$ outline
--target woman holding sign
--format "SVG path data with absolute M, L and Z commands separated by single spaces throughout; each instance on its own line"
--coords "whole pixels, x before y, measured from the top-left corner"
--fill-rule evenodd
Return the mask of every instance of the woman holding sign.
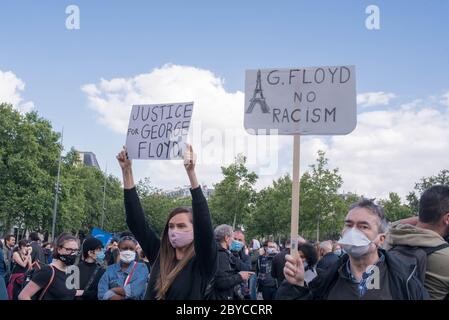
M 195 161 L 192 147 L 188 145 L 188 150 L 184 155 L 184 166 L 191 184 L 192 208 L 175 208 L 169 213 L 161 240 L 146 220 L 134 185 L 131 160 L 128 159 L 125 147 L 120 153 L 117 158 L 122 169 L 124 186 L 124 193 L 127 225 L 140 244 L 152 267 L 150 278 L 146 295 L 146 299 L 187 300 L 194 300 L 204 299 L 210 289 L 210 285 L 217 269 L 217 247 L 215 242 L 209 209 L 206 200 L 198 183 L 195 172 Z

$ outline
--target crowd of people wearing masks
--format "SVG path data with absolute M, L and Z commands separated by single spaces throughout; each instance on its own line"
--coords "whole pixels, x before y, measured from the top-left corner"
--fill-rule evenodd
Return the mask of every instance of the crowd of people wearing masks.
M 362 199 L 349 207 L 338 239 L 314 242 L 299 237 L 278 245 L 272 238 L 246 241 L 244 231 L 225 224 L 213 227 L 208 204 L 196 177 L 193 148 L 189 145 L 184 155 L 184 167 L 191 186 L 192 207 L 177 207 L 169 212 L 162 234 L 158 235 L 145 215 L 134 183 L 132 165 L 125 148 L 116 156 L 122 171 L 126 222 L 130 231 L 124 232 L 117 238 L 112 238 L 104 248 L 102 241 L 89 236 L 82 241 L 68 233 L 63 233 L 52 243 L 41 243 L 37 233 L 30 234 L 29 238 L 17 241 L 13 235 L 6 235 L 0 251 L 0 299 L 6 300 L 258 300 L 330 299 L 335 300 L 398 300 L 447 299 L 449 292 L 449 245 L 446 239 L 449 232 L 449 186 L 434 185 L 423 193 L 419 201 L 419 211 L 417 216 L 391 223 L 387 221 L 383 208 L 371 200 Z

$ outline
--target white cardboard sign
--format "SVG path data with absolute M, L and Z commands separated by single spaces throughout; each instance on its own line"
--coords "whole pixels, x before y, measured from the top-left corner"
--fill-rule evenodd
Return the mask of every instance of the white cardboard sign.
M 306 135 L 346 135 L 355 129 L 357 120 L 356 86 L 355 77 L 355 66 L 333 66 L 329 67 L 246 70 L 245 93 L 244 127 L 250 134 L 270 134 L 270 129 L 272 134 L 291 135 L 295 134 Z
M 126 144 L 129 159 L 142 159 L 161 160 L 182 159 L 183 152 L 185 148 L 186 137 L 187 137 L 193 110 L 193 101 L 186 103 L 155 104 L 151 105 L 133 105 L 131 111 L 127 135 Z

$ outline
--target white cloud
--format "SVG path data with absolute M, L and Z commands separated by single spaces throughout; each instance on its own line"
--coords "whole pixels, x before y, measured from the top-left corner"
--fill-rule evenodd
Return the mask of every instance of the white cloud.
M 381 91 L 379 92 L 370 92 L 364 93 L 357 95 L 357 104 L 363 107 L 380 106 L 384 106 L 389 104 L 390 100 L 396 97 L 396 95 L 392 93 L 386 93 Z
M 23 102 L 22 92 L 25 88 L 25 83 L 13 73 L 10 71 L 4 72 L 0 70 L 0 103 L 8 103 L 12 104 L 15 108 L 24 113 L 31 111 L 35 107 L 32 101 Z
M 415 100 L 397 107 L 389 106 L 388 110 L 374 111 L 367 111 L 358 115 L 358 125 L 354 132 L 346 136 L 320 137 L 301 137 L 301 171 L 303 172 L 315 161 L 317 150 L 324 150 L 330 161 L 330 166 L 339 168 L 345 183 L 342 190 L 355 192 L 371 197 L 386 197 L 390 191 L 398 192 L 403 198 L 421 177 L 433 175 L 444 168 L 449 168 L 449 158 L 446 153 L 449 148 L 449 109 L 445 111 L 432 105 L 440 100 L 427 98 Z M 203 155 L 202 164 L 198 166 L 198 175 L 201 181 L 210 185 L 221 180 L 220 166 L 232 159 L 237 152 L 244 151 L 248 157 L 253 154 L 252 147 L 264 140 L 256 138 L 252 139 L 243 130 L 243 111 L 244 95 L 241 91 L 227 92 L 223 86 L 223 81 L 209 71 L 186 66 L 166 65 L 148 73 L 129 78 L 117 78 L 83 86 L 83 90 L 87 95 L 91 106 L 103 124 L 125 136 L 131 105 L 135 103 L 158 103 L 182 101 L 195 101 L 194 115 L 192 121 L 193 129 L 202 131 L 201 151 Z M 137 178 L 150 177 L 154 185 L 163 188 L 171 188 L 188 183 L 180 162 L 163 161 L 135 162 Z M 278 169 L 271 174 L 261 176 L 257 186 L 263 187 L 287 172 L 291 173 L 292 161 L 292 137 L 272 137 L 276 159 L 271 158 L 268 151 L 266 157 L 259 157 L 249 168 L 260 174 L 260 166 L 268 167 L 271 161 L 280 161 L 273 166 Z M 359 96 L 359 104 L 367 105 L 387 105 L 394 95 L 390 93 L 367 93 Z M 222 137 L 219 133 L 235 128 L 234 134 L 237 138 Z M 215 153 L 224 152 L 211 162 L 206 156 Z M 202 121 L 200 127 L 194 124 Z M 215 141 L 207 142 L 215 136 Z
M 355 191 L 368 196 L 381 197 L 386 197 L 390 191 L 396 192 L 403 197 L 414 188 L 414 183 L 423 177 L 433 175 L 442 169 L 449 168 L 449 159 L 446 152 L 449 148 L 449 128 L 447 124 L 449 120 L 449 112 L 442 112 L 430 107 L 423 107 L 419 109 L 400 108 L 390 111 L 383 111 L 367 112 L 359 115 L 357 129 L 348 136 L 338 136 L 332 137 L 327 156 L 331 159 L 332 165 L 339 167 L 343 176 L 345 184 L 344 188 L 348 191 Z
M 449 107 L 449 91 L 447 92 L 446 93 L 442 95 L 441 103 L 446 106 Z
M 91 84 L 85 85 L 81 88 L 88 96 L 91 107 L 98 113 L 100 121 L 117 132 L 125 133 L 128 125 L 130 109 L 133 104 L 143 104 L 191 101 L 195 101 L 195 107 L 192 121 L 201 121 L 208 124 L 218 125 L 219 128 L 225 128 L 229 126 L 235 126 L 237 121 L 243 122 L 242 105 L 244 96 L 242 92 L 229 93 L 224 90 L 222 80 L 217 78 L 209 71 L 192 67 L 173 65 L 164 65 L 163 67 L 155 69 L 149 73 L 141 74 L 131 78 L 117 78 L 110 80 L 102 79 L 99 84 Z
M 125 135 L 128 126 L 130 110 L 133 104 L 146 104 L 195 101 L 190 133 L 190 139 L 199 154 L 199 174 L 209 185 L 220 180 L 221 176 L 220 166 L 230 163 L 238 153 L 247 154 L 255 164 L 253 148 L 270 138 L 264 136 L 258 137 L 248 135 L 243 128 L 243 115 L 244 93 L 240 91 L 232 92 L 227 92 L 223 85 L 223 80 L 217 77 L 210 71 L 193 67 L 167 64 L 148 73 L 140 74 L 130 78 L 101 79 L 100 83 L 83 85 L 82 89 L 87 95 L 90 107 L 96 112 L 99 121 L 114 131 Z M 150 176 L 160 186 L 175 186 L 187 182 L 178 161 L 159 161 L 147 163 L 145 167 L 139 163 L 140 179 L 145 174 Z M 270 151 L 277 156 L 277 147 Z M 261 162 L 264 167 L 270 164 Z M 277 136 L 270 139 L 277 140 Z

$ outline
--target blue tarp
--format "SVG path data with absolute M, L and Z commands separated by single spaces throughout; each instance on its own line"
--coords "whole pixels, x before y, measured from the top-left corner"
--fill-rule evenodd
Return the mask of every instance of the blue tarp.
M 106 246 L 109 241 L 113 236 L 113 234 L 104 231 L 104 230 L 97 228 L 93 228 L 92 231 L 92 236 L 102 241 L 103 245 Z

